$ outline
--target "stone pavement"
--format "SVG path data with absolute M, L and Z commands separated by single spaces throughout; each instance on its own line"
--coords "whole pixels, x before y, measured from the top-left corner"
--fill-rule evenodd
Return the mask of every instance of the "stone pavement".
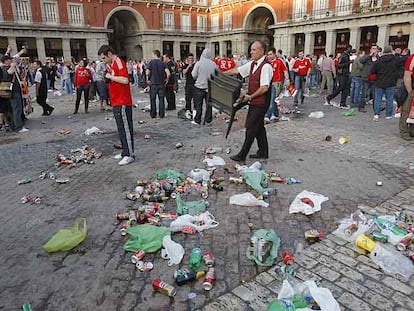
M 303 183 L 296 185 L 277 185 L 278 194 L 269 198 L 269 208 L 231 206 L 227 199 L 233 194 L 248 191 L 247 187 L 224 183 L 225 191 L 209 194 L 210 211 L 220 223 L 218 227 L 193 236 L 174 234 L 173 239 L 184 246 L 186 253 L 181 266 L 186 266 L 191 248 L 197 244 L 216 255 L 216 281 L 211 292 L 204 292 L 200 281 L 180 287 L 174 300 L 153 291 L 150 284 L 157 276 L 172 284 L 174 268 L 168 267 L 158 252 L 147 256 L 154 264 L 154 271 L 139 273 L 130 262 L 130 255 L 121 249 L 126 239 L 120 236 L 114 213 L 137 205 L 125 199 L 126 191 L 133 188 L 136 179 L 151 179 L 157 169 L 173 168 L 188 173 L 192 168 L 203 167 L 202 147 L 209 146 L 230 147 L 236 153 L 243 140 L 243 121 L 245 113 L 240 113 L 228 140 L 211 134 L 225 131 L 223 116 L 218 115 L 211 127 L 193 126 L 188 121 L 176 119 L 176 112 L 169 112 L 165 120 L 153 119 L 140 109 L 148 104 L 148 95 L 134 89 L 134 98 L 139 105 L 134 111 L 134 119 L 137 161 L 125 167 L 119 167 L 113 157 L 116 153 L 112 145 L 119 142 L 111 113 L 101 113 L 92 103 L 89 114 L 72 115 L 73 97 L 50 95 L 50 101 L 56 108 L 52 117 L 41 117 L 38 107 L 27 122 L 31 132 L 23 134 L 0 133 L 0 170 L 4 182 L 0 183 L 3 215 L 0 230 L 2 237 L 0 241 L 0 310 L 18 310 L 24 302 L 30 301 L 35 310 L 195 310 L 199 309 L 264 310 L 268 302 L 276 296 L 281 283 L 271 269 L 258 267 L 245 257 L 245 253 L 252 231 L 261 228 L 274 229 L 282 239 L 281 250 L 294 252 L 304 246 L 303 231 L 316 228 L 329 233 L 337 227 L 337 221 L 355 211 L 360 203 L 376 207 L 378 214 L 412 206 L 414 171 L 408 169 L 408 161 L 414 161 L 414 143 L 404 142 L 398 138 L 398 120 L 382 120 L 374 124 L 370 113 L 347 117 L 340 116 L 340 109 L 324 106 L 320 98 L 306 98 L 302 113 L 291 117 L 291 122 L 279 122 L 267 126 L 270 148 L 270 159 L 263 161 L 264 169 L 300 179 Z M 388 310 L 386 302 L 410 311 L 410 282 L 405 283 L 378 272 L 362 253 L 329 235 L 325 241 L 307 248 L 297 257 L 300 265 L 297 275 L 307 278 L 314 276 L 330 289 L 343 307 L 352 310 Z M 54 170 L 54 155 L 57 150 L 66 153 L 87 143 L 105 155 L 93 165 L 85 165 L 69 170 L 63 167 L 55 171 L 58 176 L 67 176 L 72 180 L 66 185 L 58 185 L 50 180 L 37 180 L 42 170 Z M 88 237 L 80 246 L 69 252 L 46 254 L 41 247 L 59 228 L 69 227 L 77 217 L 86 217 L 88 221 Z M 288 214 L 289 204 L 298 193 L 306 189 L 329 197 L 319 213 L 309 216 Z M 42 205 L 21 205 L 20 198 L 26 194 L 42 195 Z M 236 176 L 233 163 L 226 154 L 218 154 L 228 162 L 227 170 L 219 169 L 216 176 Z M 102 135 L 86 137 L 83 131 L 95 125 L 106 132 Z M 323 110 L 325 117 L 317 120 L 308 118 L 309 111 Z M 15 182 L 24 177 L 32 177 L 35 181 L 18 187 Z M 337 141 L 342 136 L 348 136 L 351 142 L 341 146 Z M 64 137 L 57 132 L 67 127 L 73 131 Z M 168 209 L 173 212 L 176 204 L 168 201 Z M 189 301 L 187 294 L 195 292 L 197 297 Z M 323 140 L 329 133 L 333 138 L 330 143 Z M 182 142 L 185 147 L 178 149 L 174 147 L 177 142 Z M 185 199 L 198 199 L 194 192 Z M 362 300 L 361 309 L 353 307 Z M 377 181 L 383 181 L 383 187 L 376 186 Z M 144 135 L 151 135 L 151 140 L 144 140 Z M 176 99 L 184 98 L 181 90 Z

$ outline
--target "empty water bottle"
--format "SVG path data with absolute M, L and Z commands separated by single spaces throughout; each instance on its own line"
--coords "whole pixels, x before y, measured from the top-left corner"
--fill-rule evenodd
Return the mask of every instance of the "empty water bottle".
M 195 246 L 192 251 L 190 255 L 189 264 L 189 266 L 192 270 L 197 271 L 199 268 L 202 262 L 202 254 L 201 249 L 199 246 Z

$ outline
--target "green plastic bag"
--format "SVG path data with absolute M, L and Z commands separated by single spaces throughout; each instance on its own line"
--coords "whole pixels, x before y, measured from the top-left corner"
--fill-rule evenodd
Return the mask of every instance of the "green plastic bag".
M 182 215 L 189 214 L 193 216 L 205 212 L 207 205 L 206 201 L 203 200 L 191 201 L 184 202 L 182 199 L 180 194 L 176 194 L 177 213 L 178 215 Z
M 243 174 L 244 179 L 247 185 L 251 186 L 253 189 L 259 192 L 263 192 L 264 188 L 262 187 L 267 187 L 269 181 L 269 177 L 264 171 L 258 170 L 260 171 L 245 171 Z
M 71 229 L 61 229 L 54 235 L 52 237 L 47 243 L 43 245 L 43 249 L 47 252 L 66 251 L 71 249 L 78 245 L 86 239 L 87 233 L 87 227 L 86 218 L 78 218 L 74 223 Z
M 174 170 L 159 170 L 157 171 L 156 172 L 156 176 L 157 180 L 161 180 L 172 179 L 176 180 L 178 183 L 182 182 L 184 179 L 183 175 L 180 173 Z
M 351 108 L 341 113 L 342 116 L 353 116 L 355 115 L 355 111 L 354 108 Z
M 154 252 L 158 250 L 162 247 L 162 241 L 164 237 L 171 234 L 168 228 L 161 226 L 163 227 L 152 226 L 154 225 L 143 224 L 128 228 L 127 233 L 131 235 L 130 239 L 126 242 L 123 248 L 126 251 L 136 252 L 139 248 L 145 252 L 148 253 Z
M 255 231 L 251 239 L 252 243 L 247 247 L 246 255 L 249 259 L 254 260 L 258 265 L 263 266 L 272 266 L 275 262 L 277 258 L 278 252 L 280 245 L 280 239 L 277 235 L 274 230 L 258 229 L 260 230 Z M 267 254 L 267 256 L 260 257 L 263 253 Z M 263 249 L 268 249 L 267 253 L 263 252 Z M 264 248 L 260 246 L 265 245 Z

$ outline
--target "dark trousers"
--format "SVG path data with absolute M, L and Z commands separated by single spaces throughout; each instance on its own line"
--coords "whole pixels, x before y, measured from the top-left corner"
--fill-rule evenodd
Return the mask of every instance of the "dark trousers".
M 264 156 L 268 156 L 268 144 L 266 132 L 264 124 L 264 118 L 265 114 L 268 109 L 269 105 L 251 106 L 249 108 L 246 120 L 245 127 L 246 127 L 245 138 L 242 148 L 238 154 L 241 158 L 245 159 L 255 139 L 257 140 L 258 148 L 257 154 Z
M 165 105 L 164 101 L 165 95 L 165 86 L 161 84 L 151 84 L 150 87 L 150 107 L 151 105 L 150 114 L 151 118 L 155 118 L 157 114 L 156 107 L 156 99 L 158 95 L 159 103 L 159 116 L 160 118 L 164 118 L 165 114 Z
M 113 106 L 113 112 L 116 122 L 119 137 L 121 142 L 122 148 L 122 157 L 127 156 L 134 157 L 134 136 L 133 131 L 132 110 L 132 106 Z
M 202 112 L 202 108 L 204 100 L 206 101 L 206 112 L 204 118 L 204 123 L 211 123 L 212 121 L 212 106 L 208 104 L 207 94 L 208 96 L 207 90 L 202 89 L 195 87 L 194 88 L 194 101 L 196 112 L 196 116 L 195 114 L 194 120 L 196 123 L 201 124 Z
M 192 101 L 194 98 L 194 86 L 192 85 L 186 85 L 185 88 L 185 99 L 186 103 L 185 110 L 192 111 Z
M 12 128 L 13 130 L 17 131 L 22 129 L 24 125 L 23 121 L 21 116 L 23 111 L 23 102 L 22 97 L 20 92 L 18 93 L 13 91 L 12 96 L 10 99 L 11 114 Z
M 37 103 L 41 106 L 43 110 L 43 114 L 45 115 L 50 111 L 52 107 L 46 103 L 47 95 L 38 95 L 36 98 Z
M 90 85 L 89 94 L 89 100 L 94 100 L 96 96 L 97 90 L 97 83 L 93 81 L 92 81 Z
M 341 93 L 341 98 L 340 102 L 341 106 L 346 104 L 346 100 L 348 96 L 350 88 L 350 76 L 345 74 L 340 74 L 342 75 L 338 75 L 337 80 L 338 78 L 338 86 L 334 88 L 333 93 L 328 95 L 326 99 L 331 100 Z
M 176 97 L 174 91 L 174 87 L 171 87 L 167 86 L 166 89 L 166 94 L 167 106 L 167 110 L 175 110 L 176 108 Z
M 78 86 L 76 89 L 76 97 L 75 108 L 75 112 L 78 112 L 81 98 L 82 94 L 82 92 L 84 93 L 85 111 L 86 112 L 88 111 L 89 97 L 89 85 L 86 85 L 82 86 Z

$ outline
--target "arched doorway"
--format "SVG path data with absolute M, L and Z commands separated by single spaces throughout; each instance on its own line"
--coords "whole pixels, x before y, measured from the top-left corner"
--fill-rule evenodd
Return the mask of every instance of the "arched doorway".
M 133 59 L 141 59 L 143 56 L 142 46 L 140 45 L 141 39 L 140 33 L 146 28 L 144 19 L 137 11 L 129 7 L 117 7 L 109 13 L 106 22 L 106 28 L 112 30 L 108 35 L 109 44 L 114 48 L 118 55 L 126 60 Z
M 265 4 L 259 4 L 251 9 L 246 15 L 244 26 L 245 31 L 248 35 L 248 41 L 251 42 L 255 40 L 261 40 L 265 42 L 268 47 L 272 47 L 274 43 L 274 31 L 268 28 L 276 23 L 276 16 L 273 8 Z

